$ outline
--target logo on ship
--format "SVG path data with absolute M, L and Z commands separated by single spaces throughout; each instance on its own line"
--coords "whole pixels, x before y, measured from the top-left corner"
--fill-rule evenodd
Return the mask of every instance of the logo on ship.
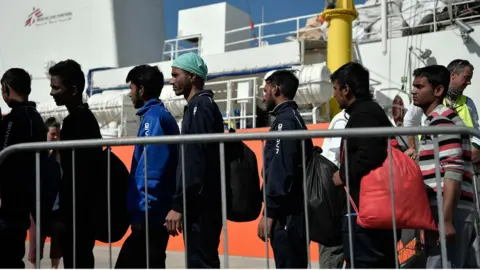
M 25 24 L 25 27 L 28 27 L 34 25 L 37 20 L 43 16 L 43 14 L 40 8 L 36 8 L 34 7 L 32 12 L 29 14 Z
M 30 14 L 29 14 L 25 23 L 25 27 L 38 26 L 63 22 L 71 20 L 73 15 L 72 12 L 66 12 L 45 16 L 41 9 L 39 8 L 35 8 L 35 6 Z

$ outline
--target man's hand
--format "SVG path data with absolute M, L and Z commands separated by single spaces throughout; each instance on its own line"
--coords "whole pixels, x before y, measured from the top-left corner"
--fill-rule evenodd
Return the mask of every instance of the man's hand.
M 265 217 L 263 217 L 260 221 L 258 225 L 257 232 L 258 237 L 263 241 L 268 241 L 268 238 L 270 238 L 271 234 L 272 225 L 273 221 L 271 218 L 266 218 L 267 226 L 267 231 L 265 231 Z
M 182 234 L 182 214 L 177 212 L 173 210 L 171 210 L 165 219 L 165 223 L 164 225 L 166 228 L 168 233 L 173 236 L 178 236 L 181 232 Z
M 446 239 L 449 243 L 450 242 L 454 241 L 456 234 L 456 232 L 452 222 L 450 221 L 445 221 L 445 233 Z
M 344 184 L 340 177 L 340 175 L 339 171 L 338 171 L 334 173 L 333 177 L 333 181 L 336 186 L 342 186 Z
M 404 154 L 405 154 L 411 158 L 415 160 L 417 156 L 417 154 L 416 149 L 409 148 L 409 149 L 404 152 Z

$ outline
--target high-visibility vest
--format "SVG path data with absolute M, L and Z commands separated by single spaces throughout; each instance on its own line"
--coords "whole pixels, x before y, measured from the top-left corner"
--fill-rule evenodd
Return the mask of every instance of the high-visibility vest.
M 466 126 L 471 128 L 475 127 L 474 126 L 470 112 L 470 111 L 467 105 L 467 97 L 463 95 L 457 99 L 454 109 L 463 121 L 465 125 Z M 446 100 L 444 100 L 444 105 L 446 105 Z

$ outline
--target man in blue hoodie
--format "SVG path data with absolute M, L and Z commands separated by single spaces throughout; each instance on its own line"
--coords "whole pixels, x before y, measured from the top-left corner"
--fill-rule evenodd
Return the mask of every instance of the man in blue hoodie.
M 115 268 L 151 268 L 165 268 L 166 251 L 169 235 L 163 224 L 166 216 L 172 205 L 172 197 L 175 191 L 176 175 L 178 155 L 177 146 L 173 145 L 161 145 L 135 145 L 130 174 L 127 203 L 131 218 L 131 228 L 132 232 L 123 245 L 117 260 Z M 141 120 L 138 137 L 172 135 L 179 135 L 179 129 L 175 120 L 159 98 L 164 82 L 164 77 L 157 67 L 141 65 L 132 69 L 127 75 L 126 82 L 130 84 L 130 97 Z M 146 242 L 148 236 L 149 257 L 147 255 Z M 146 222 L 146 211 L 148 215 L 148 222 Z

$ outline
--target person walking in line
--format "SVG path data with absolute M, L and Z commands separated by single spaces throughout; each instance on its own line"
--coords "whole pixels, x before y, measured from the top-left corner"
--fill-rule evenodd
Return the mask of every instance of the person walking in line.
M 480 245 L 475 226 L 475 221 L 478 217 L 474 203 L 473 184 L 472 148 L 469 136 L 460 134 L 438 134 L 439 157 L 441 162 L 436 161 L 433 154 L 434 148 L 434 137 L 429 134 L 421 135 L 419 147 L 419 163 L 423 176 L 423 181 L 426 187 L 432 213 L 438 225 L 439 221 L 439 211 L 443 211 L 445 233 L 447 253 L 446 259 L 447 263 L 446 268 L 478 268 L 480 263 Z M 450 70 L 440 65 L 433 65 L 414 70 L 412 94 L 414 105 L 420 107 L 426 117 L 424 126 L 454 126 L 466 127 L 465 122 L 455 110 L 443 104 L 444 100 L 447 96 L 450 82 Z M 440 243 L 438 231 L 425 231 L 425 251 L 427 259 L 426 267 L 435 269 L 442 268 L 442 255 L 440 251 Z M 435 166 L 440 166 L 441 174 L 441 185 L 443 196 L 443 209 L 439 209 L 436 194 L 438 180 L 435 176 Z
M 102 146 L 93 148 L 77 149 L 73 152 L 75 156 L 74 161 L 71 149 L 60 150 L 60 161 L 63 172 L 59 192 L 59 207 L 61 219 L 65 226 L 65 231 L 60 240 L 65 268 L 94 268 L 95 264 L 93 249 L 95 245 L 95 234 L 91 232 L 96 223 L 94 210 L 96 206 L 94 198 L 99 176 L 99 172 L 103 172 L 103 155 Z M 60 132 L 60 141 L 71 140 L 101 139 L 100 127 L 88 104 L 83 102 L 82 96 L 85 86 L 85 76 L 79 64 L 75 61 L 69 59 L 56 64 L 49 69 L 51 91 L 50 93 L 58 106 L 66 106 L 69 114 L 64 120 Z M 73 208 L 73 198 L 75 198 L 75 210 Z M 75 183 L 75 197 L 73 195 L 74 183 Z M 74 233 L 75 237 L 75 249 L 73 239 Z M 75 211 L 75 226 L 73 212 Z M 75 171 L 75 181 L 73 177 Z
M 220 268 L 220 261 L 218 255 L 218 248 L 222 227 L 221 200 L 220 159 L 218 143 L 194 143 L 192 144 L 184 144 L 184 158 L 185 164 L 183 168 L 181 153 L 179 157 L 177 176 L 177 185 L 175 194 L 173 198 L 172 208 L 166 217 L 165 224 L 171 235 L 175 236 L 186 230 L 188 239 L 186 247 L 188 255 L 188 268 Z M 222 115 L 213 98 L 213 91 L 204 89 L 208 69 L 202 58 L 195 53 L 186 53 L 175 59 L 172 65 L 172 78 L 170 82 L 176 95 L 184 97 L 187 101 L 184 111 L 181 134 L 201 134 L 224 133 L 224 128 Z M 186 196 L 187 204 L 187 213 L 184 212 L 183 196 Z M 183 194 L 183 174 L 185 178 L 185 183 L 186 194 Z M 187 215 L 187 224 L 183 224 L 182 215 Z
M 52 209 L 51 222 L 50 221 L 51 227 L 49 230 L 50 234 L 50 256 L 52 269 L 58 269 L 62 255 L 61 254 L 61 249 L 59 240 L 60 236 L 63 231 L 63 225 L 59 216 L 59 205 L 58 192 Z M 36 250 L 37 246 L 36 239 L 36 224 L 32 216 L 31 219 L 31 225 L 29 231 L 29 250 L 28 261 L 32 264 L 32 268 L 36 268 Z M 47 129 L 47 141 L 58 141 L 60 133 L 60 124 L 54 117 L 50 117 L 44 122 Z M 61 175 L 60 158 L 58 150 L 49 150 L 49 158 L 55 160 L 55 162 L 51 162 L 52 167 L 47 168 L 50 172 L 55 171 Z M 42 233 L 40 239 L 40 261 L 43 257 L 43 251 L 46 238 L 45 233 Z
M 308 264 L 306 230 L 304 204 L 303 181 L 303 154 L 301 140 L 278 140 L 267 140 L 264 150 L 265 164 L 265 183 L 262 187 L 266 189 L 267 198 L 264 205 L 267 209 L 267 215 L 262 218 L 258 225 L 257 234 L 262 241 L 267 241 L 270 237 L 276 268 L 307 268 Z M 291 71 L 285 70 L 274 71 L 265 81 L 264 98 L 267 109 L 275 118 L 270 131 L 295 130 L 308 130 L 297 108 L 297 104 L 294 100 L 299 84 L 298 78 Z M 306 157 L 312 156 L 313 144 L 311 139 L 305 139 L 305 153 Z M 265 231 L 265 220 L 267 224 L 267 230 Z
M 355 62 L 349 62 L 337 69 L 330 77 L 334 89 L 333 93 L 339 105 L 349 116 L 345 129 L 354 128 L 377 127 L 391 127 L 392 124 L 381 106 L 373 100 L 370 90 L 369 79 L 369 72 L 362 65 Z M 359 268 L 395 268 L 396 260 L 394 248 L 393 230 L 375 229 L 367 229 L 357 224 L 357 216 L 352 205 L 351 212 L 346 214 L 342 220 L 343 245 L 346 264 L 346 268 L 351 268 L 352 263 Z M 334 185 L 345 186 L 347 173 L 349 174 L 350 194 L 355 205 L 359 204 L 361 180 L 371 171 L 381 166 L 387 157 L 387 137 L 369 138 L 354 137 L 342 140 L 340 149 L 344 156 L 348 158 L 348 170 L 345 159 L 340 158 L 340 170 L 335 173 L 333 179 Z M 350 236 L 352 237 L 353 251 L 353 258 L 350 252 Z M 352 224 L 352 231 L 349 231 L 348 218 Z M 349 141 L 345 147 L 345 140 Z M 396 231 L 397 235 L 400 235 L 400 231 Z
M 19 152 L 8 156 L 0 165 L 0 268 L 26 268 L 23 260 L 25 253 L 25 243 L 27 231 L 30 226 L 30 214 L 34 208 L 35 198 L 35 181 L 36 177 L 35 152 Z M 2 95 L 4 101 L 11 109 L 10 113 L 5 116 L 1 122 L 0 127 L 1 134 L 0 139 L 1 150 L 16 144 L 31 142 L 45 142 L 47 133 L 43 120 L 37 110 L 34 102 L 29 101 L 29 96 L 31 92 L 31 76 L 22 68 L 13 68 L 6 71 L 0 80 Z M 43 151 L 39 153 L 42 160 L 47 158 L 47 152 Z
M 166 227 L 163 226 L 165 218 L 172 205 L 172 201 L 175 190 L 178 155 L 178 147 L 172 144 L 168 145 L 156 145 L 135 145 L 130 174 L 127 199 L 128 208 L 131 218 L 130 222 L 132 232 L 123 244 L 116 262 L 115 268 L 147 268 L 146 248 L 147 224 L 145 216 L 147 209 L 149 216 L 148 220 L 149 268 L 165 268 L 166 250 L 169 237 Z M 175 120 L 159 98 L 164 85 L 164 77 L 158 68 L 146 65 L 133 67 L 126 77 L 126 82 L 130 84 L 130 97 L 135 108 L 138 109 L 137 114 L 141 120 L 137 137 L 173 135 L 179 135 L 179 128 Z M 144 199 L 148 192 L 148 202 Z M 147 178 L 147 187 L 144 185 Z

